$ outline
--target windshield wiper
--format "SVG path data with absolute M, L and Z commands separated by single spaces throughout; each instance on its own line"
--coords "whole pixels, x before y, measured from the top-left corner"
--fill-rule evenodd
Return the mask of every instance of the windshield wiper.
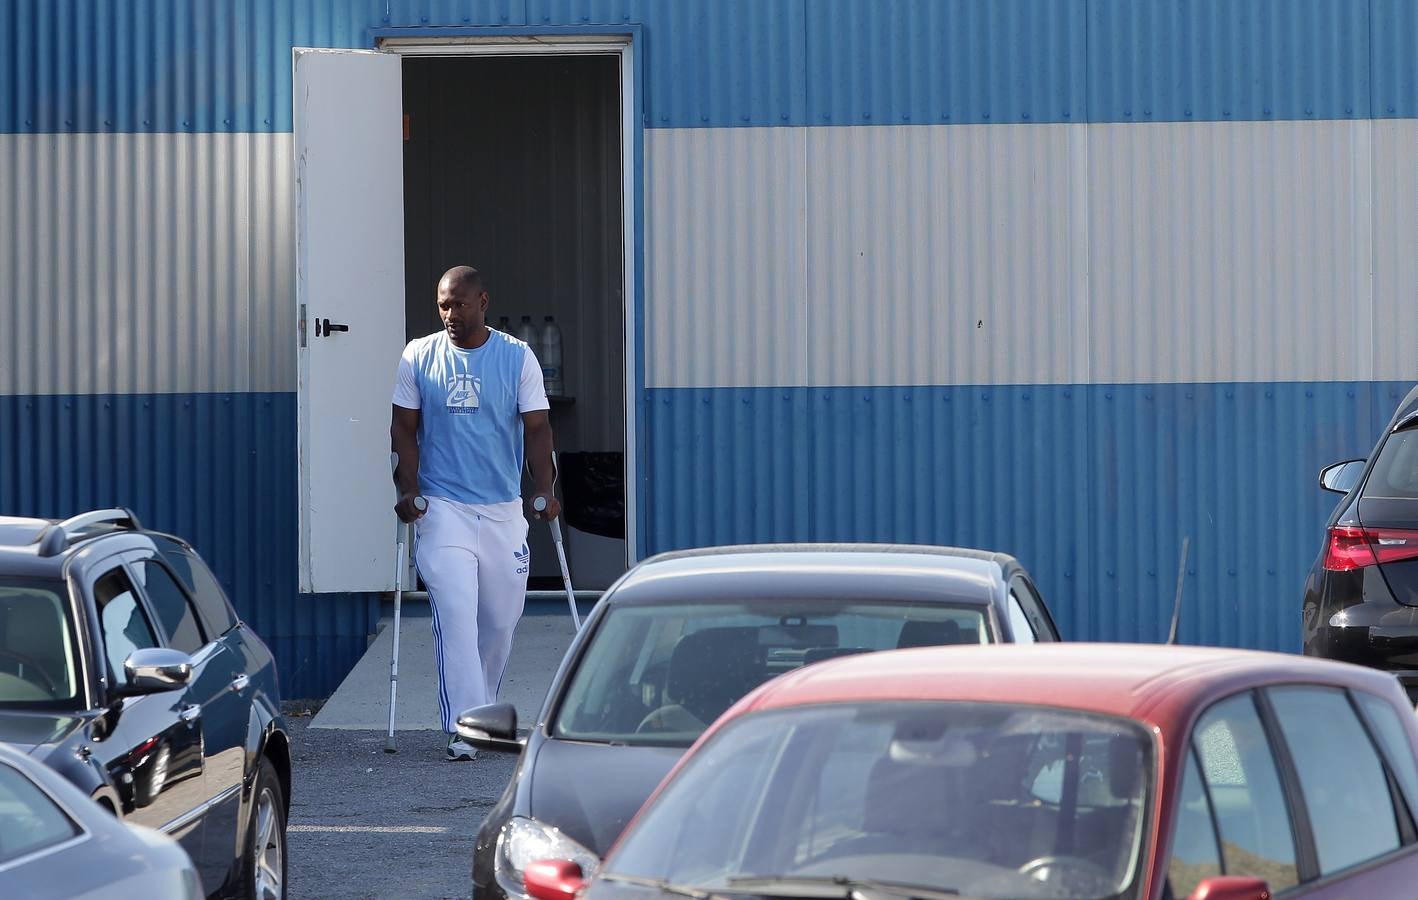
M 949 888 L 935 888 L 876 880 L 856 879 L 839 875 L 829 876 L 753 876 L 729 878 L 727 883 L 731 889 L 778 897 L 799 898 L 844 898 L 848 900 L 877 900 L 881 897 L 904 898 L 911 900 L 952 900 L 959 896 L 959 891 Z
M 712 892 L 683 885 L 675 884 L 665 880 L 606 872 L 599 875 L 602 880 L 611 881 L 655 889 L 665 893 L 694 898 L 698 900 L 710 900 L 719 896 Z

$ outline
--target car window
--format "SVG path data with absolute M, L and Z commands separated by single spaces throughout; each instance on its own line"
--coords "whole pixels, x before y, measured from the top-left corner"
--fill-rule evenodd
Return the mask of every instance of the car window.
M 1177 810 L 1177 817 L 1168 869 L 1168 884 L 1170 897 L 1187 898 L 1203 879 L 1222 874 L 1218 843 L 1211 812 L 1195 752 L 1188 752 Z
M 1193 741 L 1222 839 L 1223 866 L 1227 875 L 1250 876 L 1266 880 L 1273 892 L 1283 890 L 1298 883 L 1294 839 L 1290 816 L 1273 754 L 1251 693 L 1217 703 L 1198 722 Z
M 63 582 L 55 580 L 0 578 L 0 707 L 73 707 L 79 699 L 75 645 L 71 625 L 67 589 Z
M 722 712 L 757 685 L 792 669 L 835 657 L 878 650 L 950 644 L 981 644 L 991 639 L 983 607 L 935 603 L 805 600 L 791 598 L 613 607 L 597 627 L 558 704 L 553 735 L 576 740 L 687 747 Z
M 0 865 L 64 842 L 80 834 L 81 830 L 65 812 L 24 774 L 10 765 L 0 763 Z
M 237 624 L 238 620 L 222 588 L 210 569 L 201 558 L 187 548 L 168 538 L 155 535 L 153 540 L 164 559 L 188 589 L 196 605 L 208 635 L 214 637 L 224 634 Z
M 1379 453 L 1364 488 L 1365 498 L 1392 499 L 1418 499 L 1418 430 L 1411 429 L 1389 436 Z
M 1043 642 L 1057 641 L 1059 638 L 1040 598 L 1036 589 L 1025 578 L 1016 576 L 1013 587 L 1024 614 L 1030 623 L 1036 640 Z
M 168 637 L 167 646 L 188 654 L 195 654 L 206 642 L 198 622 L 196 613 L 183 590 L 162 564 L 149 558 L 133 566 L 136 573 L 143 583 L 143 587 L 154 615 Z
M 709 890 L 777 897 L 773 879 L 816 879 L 819 891 L 841 875 L 903 885 L 903 898 L 916 886 L 977 898 L 1129 898 L 1145 868 L 1141 865 L 1153 759 L 1151 737 L 1133 722 L 1074 711 L 1001 703 L 875 701 L 814 704 L 745 714 L 734 719 L 695 753 L 641 817 L 606 864 L 607 871 Z M 780 896 L 809 896 L 788 889 Z
M 1357 690 L 1353 695 L 1359 703 L 1406 798 L 1410 812 L 1417 819 L 1418 801 L 1418 766 L 1410 740 L 1398 713 L 1392 704 L 1382 698 Z
M 125 683 L 124 662 L 133 651 L 158 646 L 153 630 L 125 570 L 117 567 L 97 579 L 94 588 L 94 599 L 98 612 L 106 656 L 115 685 Z
M 1008 599 L 1008 613 L 1013 641 L 1022 644 L 1029 644 L 1036 642 L 1036 636 L 1033 626 L 1025 614 L 1015 590 L 1011 589 Z
M 1391 851 L 1400 845 L 1399 828 L 1386 774 L 1377 752 L 1343 690 L 1316 686 L 1274 688 L 1267 691 L 1296 768 L 1314 836 L 1321 876 L 1327 875 Z

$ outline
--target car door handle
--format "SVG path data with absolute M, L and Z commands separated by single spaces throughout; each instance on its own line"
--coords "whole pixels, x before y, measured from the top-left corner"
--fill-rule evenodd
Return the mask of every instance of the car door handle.
M 182 709 L 179 715 L 182 721 L 189 724 L 200 718 L 202 711 L 200 705 L 190 705 Z
M 249 684 L 249 678 L 244 674 L 239 674 L 232 680 L 231 685 L 232 690 L 239 693 L 245 690 Z

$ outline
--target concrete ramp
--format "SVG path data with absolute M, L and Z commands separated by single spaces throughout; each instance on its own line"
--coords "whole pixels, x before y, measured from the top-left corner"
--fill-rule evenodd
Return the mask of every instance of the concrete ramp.
M 559 599 L 530 599 L 515 634 L 513 648 L 499 699 L 517 706 L 519 726 L 525 729 L 534 723 L 552 679 L 575 633 L 564 595 Z M 405 598 L 402 617 L 396 730 L 441 730 L 438 712 L 437 681 L 431 619 L 426 597 L 416 594 Z M 388 721 L 390 655 L 393 637 L 392 618 L 386 616 L 380 632 L 359 662 L 309 724 L 313 728 L 385 731 Z M 583 619 L 590 606 L 583 601 L 581 605 Z

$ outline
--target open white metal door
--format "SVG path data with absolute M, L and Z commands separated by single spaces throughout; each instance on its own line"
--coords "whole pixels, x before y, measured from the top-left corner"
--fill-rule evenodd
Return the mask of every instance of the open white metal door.
M 397 363 L 404 344 L 404 258 L 401 65 L 399 56 L 377 52 L 295 48 L 294 53 L 294 127 L 297 205 L 297 299 L 300 315 L 298 355 L 300 590 L 308 593 L 391 590 L 393 586 L 395 524 L 388 437 L 391 397 Z

